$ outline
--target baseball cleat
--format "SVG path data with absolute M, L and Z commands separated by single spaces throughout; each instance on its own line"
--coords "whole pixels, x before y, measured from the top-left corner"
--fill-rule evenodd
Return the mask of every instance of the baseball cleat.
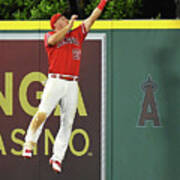
M 58 161 L 50 159 L 49 162 L 49 163 L 52 167 L 52 168 L 56 173 L 60 173 L 62 170 L 61 163 Z
M 23 150 L 22 156 L 26 159 L 31 159 L 32 157 L 32 150 L 25 148 Z

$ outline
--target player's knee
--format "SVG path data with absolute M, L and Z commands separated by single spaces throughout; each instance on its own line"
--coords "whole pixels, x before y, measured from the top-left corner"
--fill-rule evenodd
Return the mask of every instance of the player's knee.
M 37 116 L 40 121 L 44 121 L 46 118 L 47 114 L 44 112 L 39 112 L 38 111 Z
M 32 121 L 31 127 L 33 131 L 36 131 L 46 119 L 47 116 L 45 112 L 37 112 Z

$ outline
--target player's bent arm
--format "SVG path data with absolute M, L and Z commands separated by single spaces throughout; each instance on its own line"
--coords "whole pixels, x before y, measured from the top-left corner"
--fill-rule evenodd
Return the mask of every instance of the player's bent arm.
M 48 38 L 48 45 L 54 45 L 61 41 L 65 38 L 66 33 L 71 29 L 73 25 L 75 20 L 76 20 L 78 16 L 76 15 L 72 15 L 71 19 L 70 20 L 68 25 L 67 25 L 62 29 L 58 31 L 52 35 Z
M 102 12 L 105 6 L 108 1 L 109 0 L 101 0 L 99 4 L 94 10 L 90 16 L 83 22 L 85 26 L 87 33 L 89 31 L 91 27 L 94 23 L 96 19 L 98 19 Z
M 70 27 L 66 26 L 64 28 L 59 31 L 58 31 L 52 35 L 48 38 L 48 45 L 54 45 L 63 40 L 66 34 L 69 30 L 69 28 Z

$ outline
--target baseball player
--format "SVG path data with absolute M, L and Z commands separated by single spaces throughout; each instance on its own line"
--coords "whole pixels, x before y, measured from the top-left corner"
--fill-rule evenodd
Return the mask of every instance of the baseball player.
M 74 23 L 78 16 L 73 14 L 69 21 L 63 14 L 58 13 L 52 16 L 50 22 L 52 29 L 52 31 L 45 34 L 44 44 L 48 55 L 48 61 L 49 65 L 48 74 L 48 79 L 45 86 L 39 107 L 37 112 L 34 116 L 28 128 L 25 138 L 25 142 L 23 147 L 22 156 L 29 159 L 32 157 L 32 151 L 37 142 L 42 131 L 43 126 L 46 120 L 49 116 L 58 103 L 60 102 L 61 112 L 61 125 L 59 130 L 55 138 L 53 149 L 53 154 L 49 161 L 51 165 L 53 170 L 58 173 L 62 171 L 62 162 L 64 158 L 66 151 L 68 147 L 69 140 L 76 111 L 78 102 L 78 85 L 79 71 L 81 55 L 82 44 L 89 31 L 91 27 L 95 21 L 101 14 L 108 0 L 101 0 L 99 4 L 92 13 L 80 26 L 73 30 L 71 30 Z

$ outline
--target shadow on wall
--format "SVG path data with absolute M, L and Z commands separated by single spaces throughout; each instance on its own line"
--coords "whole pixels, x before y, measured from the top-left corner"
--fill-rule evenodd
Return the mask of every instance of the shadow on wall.
M 164 42 L 165 46 L 164 48 L 154 50 L 154 64 L 157 66 L 159 74 L 159 81 L 160 83 L 162 96 L 164 104 L 163 105 L 164 108 L 162 114 L 163 112 L 164 131 L 164 135 L 165 133 L 168 143 L 168 153 L 167 157 L 168 169 L 164 171 L 167 175 L 169 180 L 172 179 L 172 180 L 180 178 L 179 164 L 180 154 L 180 122 L 180 52 L 179 55 L 180 49 L 180 42 L 177 38 L 177 34 L 175 32 L 176 36 L 170 37 L 172 36 L 168 37 L 168 41 Z M 178 70 L 179 67 L 179 72 Z

